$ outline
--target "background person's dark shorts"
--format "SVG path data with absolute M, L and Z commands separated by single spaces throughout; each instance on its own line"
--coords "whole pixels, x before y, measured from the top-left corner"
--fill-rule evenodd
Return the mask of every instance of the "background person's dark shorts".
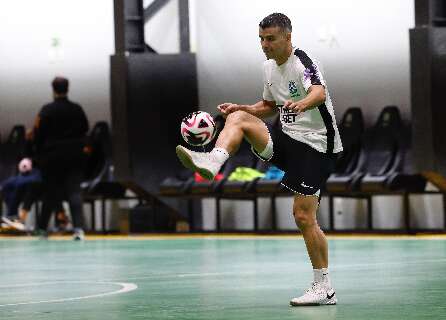
M 317 151 L 308 145 L 299 141 L 293 139 L 280 130 L 275 134 L 271 134 L 273 142 L 273 148 L 274 152 L 272 158 L 268 161 L 270 162 L 285 172 L 284 176 L 281 183 L 287 188 L 296 193 L 307 195 L 314 195 L 325 183 L 329 176 L 334 170 L 336 155 L 332 154 L 328 155 Z

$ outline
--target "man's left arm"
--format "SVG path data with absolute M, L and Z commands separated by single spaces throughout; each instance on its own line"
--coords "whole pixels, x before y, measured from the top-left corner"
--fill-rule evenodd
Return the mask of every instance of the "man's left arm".
M 308 90 L 308 95 L 304 98 L 300 100 L 295 102 L 288 100 L 284 103 L 284 107 L 294 111 L 295 113 L 299 113 L 307 111 L 317 107 L 325 102 L 326 98 L 325 87 L 322 85 L 311 85 Z

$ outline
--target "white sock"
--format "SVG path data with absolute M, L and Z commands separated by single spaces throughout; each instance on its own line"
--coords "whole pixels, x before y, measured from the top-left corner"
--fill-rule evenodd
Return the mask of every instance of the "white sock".
M 229 153 L 223 148 L 215 148 L 210 152 L 211 156 L 212 154 L 216 160 L 217 160 L 222 166 L 225 162 L 229 157 Z
M 331 283 L 329 277 L 329 273 L 328 268 L 324 268 L 320 269 L 313 269 L 314 277 L 314 282 L 322 283 L 328 285 L 326 286 L 331 287 Z

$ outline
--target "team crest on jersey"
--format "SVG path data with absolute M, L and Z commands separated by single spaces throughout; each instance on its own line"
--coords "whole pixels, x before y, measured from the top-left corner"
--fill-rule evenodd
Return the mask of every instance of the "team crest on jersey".
M 295 98 L 301 95 L 299 93 L 298 91 L 296 83 L 294 81 L 290 81 L 289 84 L 289 90 L 291 98 Z

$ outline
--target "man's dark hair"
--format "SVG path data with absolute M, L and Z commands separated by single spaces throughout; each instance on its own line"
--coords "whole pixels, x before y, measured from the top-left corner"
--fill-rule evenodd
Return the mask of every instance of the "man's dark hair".
M 52 87 L 54 92 L 58 94 L 66 94 L 68 91 L 69 83 L 68 79 L 61 77 L 56 77 L 52 82 Z
M 260 22 L 259 27 L 263 29 L 271 27 L 278 27 L 284 31 L 288 32 L 292 32 L 292 27 L 290 19 L 285 15 L 281 13 L 272 13 L 266 17 Z

